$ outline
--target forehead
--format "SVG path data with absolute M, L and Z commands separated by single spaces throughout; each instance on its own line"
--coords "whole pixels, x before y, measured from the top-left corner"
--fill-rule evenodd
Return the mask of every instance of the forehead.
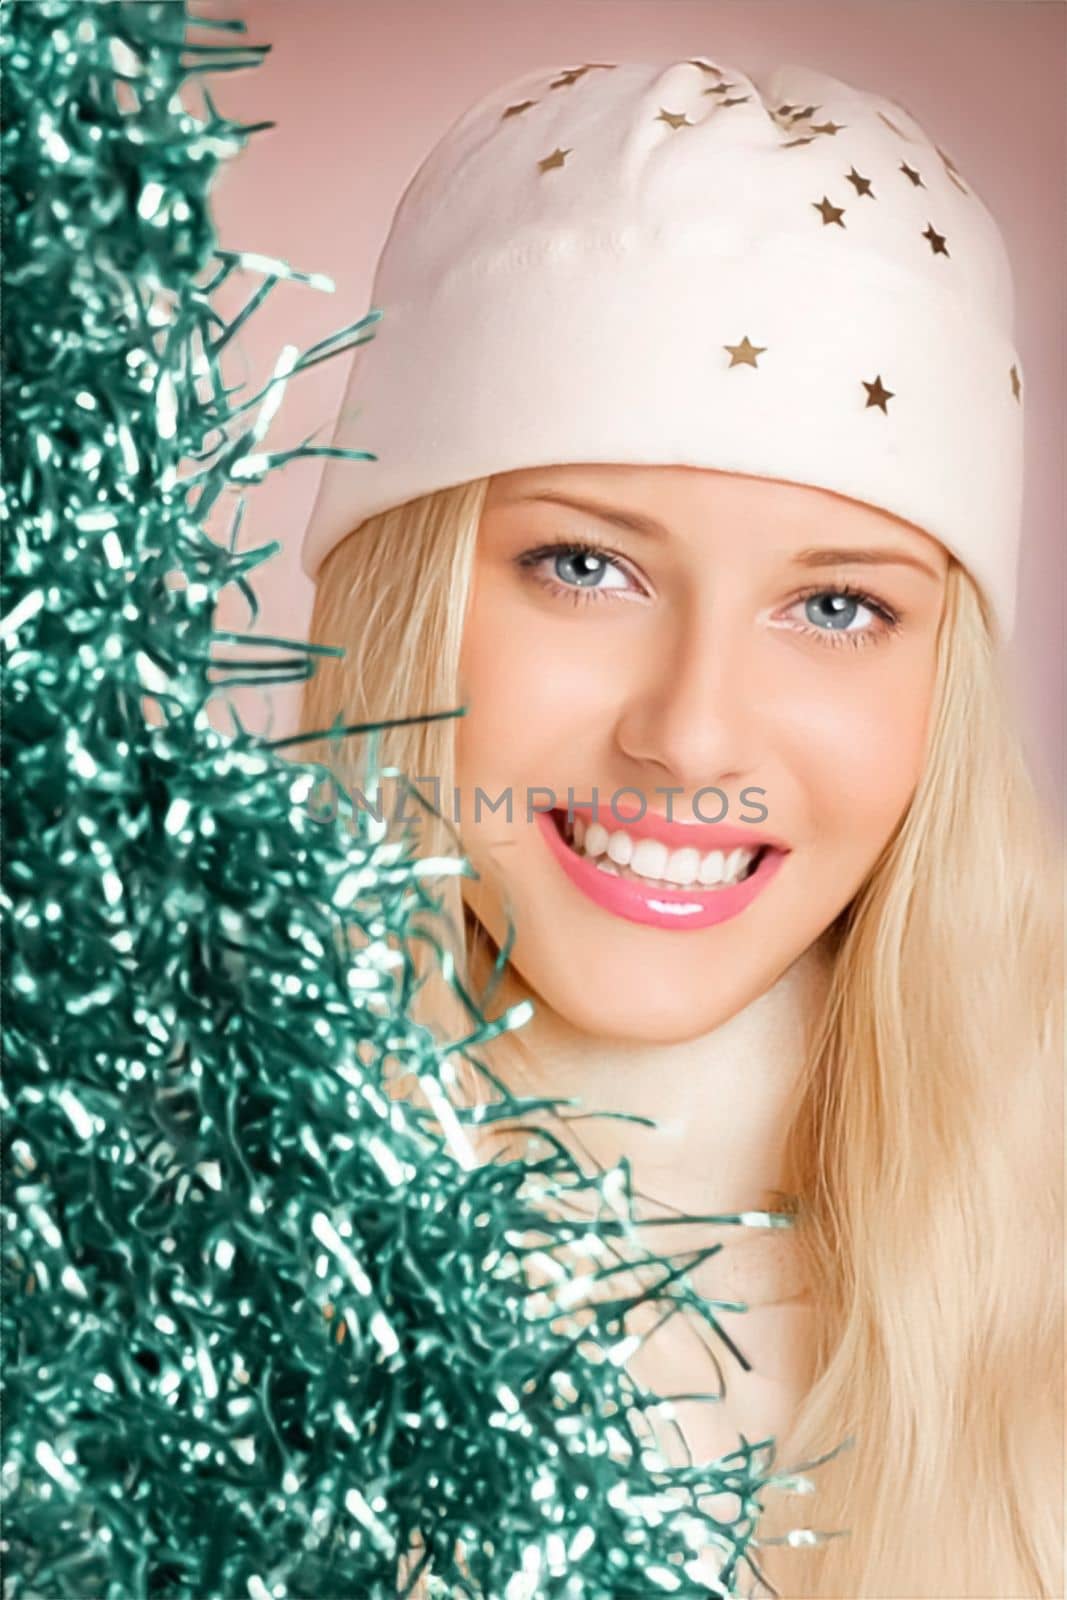
M 520 469 L 495 475 L 490 482 L 486 505 L 557 494 L 600 500 L 643 513 L 669 524 L 673 518 L 684 520 L 691 512 L 729 514 L 778 512 L 800 521 L 826 517 L 895 520 L 876 509 L 823 489 L 782 480 L 679 465 L 586 464 L 582 463 Z
M 726 535 L 732 530 L 762 527 L 783 537 L 855 543 L 875 539 L 888 540 L 929 558 L 945 557 L 941 544 L 927 532 L 883 509 L 816 486 L 701 467 L 675 465 L 592 464 L 580 463 L 518 469 L 492 477 L 485 502 L 488 510 L 539 497 L 570 497 L 614 509 L 659 526 L 667 535 L 718 528 Z

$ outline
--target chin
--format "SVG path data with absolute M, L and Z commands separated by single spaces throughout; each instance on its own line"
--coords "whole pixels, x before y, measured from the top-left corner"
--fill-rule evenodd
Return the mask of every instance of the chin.
M 678 985 L 669 986 L 662 992 L 653 992 L 646 978 L 640 977 L 629 983 L 616 977 L 601 984 L 583 977 L 579 968 L 563 973 L 545 973 L 525 964 L 517 942 L 511 960 L 538 1004 L 538 1000 L 573 1028 L 594 1037 L 628 1043 L 681 1044 L 698 1038 L 723 1024 L 774 980 L 754 978 L 749 988 L 732 984 L 717 991 L 706 982 L 698 995 L 684 993 Z

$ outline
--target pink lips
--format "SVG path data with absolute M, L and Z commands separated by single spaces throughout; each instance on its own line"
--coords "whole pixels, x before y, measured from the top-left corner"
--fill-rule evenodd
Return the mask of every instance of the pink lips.
M 723 922 L 739 914 L 759 895 L 780 867 L 788 852 L 769 846 L 751 875 L 735 886 L 714 889 L 692 888 L 665 889 L 643 884 L 635 879 L 608 874 L 570 848 L 562 836 L 551 813 L 539 812 L 536 820 L 550 849 L 572 882 L 592 901 L 626 920 L 661 928 L 699 929 Z

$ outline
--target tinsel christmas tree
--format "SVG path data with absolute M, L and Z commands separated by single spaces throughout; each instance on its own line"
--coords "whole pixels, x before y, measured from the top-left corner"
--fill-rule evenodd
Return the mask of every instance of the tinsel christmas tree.
M 310 801 L 323 769 L 299 763 L 294 743 L 212 728 L 208 701 L 232 684 L 308 676 L 312 647 L 214 628 L 220 594 L 236 584 L 256 615 L 251 576 L 278 546 L 238 550 L 242 503 L 227 544 L 208 536 L 204 520 L 223 493 L 319 446 L 272 454 L 261 446 L 288 376 L 372 338 L 376 312 L 300 356 L 287 349 L 264 391 L 241 399 L 221 375 L 226 349 L 279 277 L 330 289 L 328 281 L 217 247 L 207 202 L 214 173 L 257 129 L 226 120 L 203 87 L 203 75 L 257 64 L 264 50 L 217 38 L 241 23 L 191 19 L 183 2 L 22 0 L 3 16 L 3 800 L 3 1563 L 6 1600 L 174 1596 L 189 1600 L 387 1600 L 432 1571 L 430 1593 L 504 1600 L 749 1594 L 762 1493 L 807 1480 L 773 1472 L 773 1440 L 749 1444 L 710 1466 L 668 1467 L 654 1444 L 659 1401 L 626 1373 L 627 1312 L 643 1297 L 718 1325 L 685 1276 L 693 1256 L 646 1256 L 653 1286 L 579 1307 L 563 1263 L 576 1237 L 601 1241 L 608 1279 L 617 1240 L 640 1252 L 626 1166 L 591 1178 L 552 1140 L 508 1161 L 472 1161 L 453 1065 L 529 1013 L 485 1018 L 439 954 L 472 1019 L 467 1038 L 444 1042 L 412 1019 L 412 927 L 440 913 L 433 880 L 470 869 L 461 857 L 422 861 L 360 805 L 324 815 Z M 237 269 L 265 278 L 238 317 L 226 323 L 211 296 Z M 399 1065 L 419 1080 L 425 1105 L 390 1097 L 385 1082 Z M 498 1086 L 489 1115 L 518 1124 L 534 1107 Z M 182 103 L 189 78 L 202 90 L 202 115 Z M 733 1519 L 708 1509 L 735 1495 Z

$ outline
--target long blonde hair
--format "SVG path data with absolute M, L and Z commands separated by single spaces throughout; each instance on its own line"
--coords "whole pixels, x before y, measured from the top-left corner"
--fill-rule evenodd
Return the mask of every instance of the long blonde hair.
M 1060 841 L 1027 771 L 984 602 L 965 569 L 950 560 L 926 766 L 908 809 L 861 890 L 837 922 L 831 987 L 812 1044 L 785 1147 L 818 1317 L 816 1379 L 778 1453 L 780 1465 L 814 1459 L 852 1434 L 856 1445 L 813 1471 L 814 1497 L 767 1496 L 763 1535 L 805 1524 L 850 1532 L 821 1546 L 788 1551 L 788 1594 L 797 1600 L 1063 1596 L 1063 1275 L 1062 938 Z M 305 687 L 301 731 L 428 713 L 458 707 L 460 647 L 486 479 L 429 495 L 369 519 L 332 550 L 320 572 L 311 628 L 314 643 L 345 646 L 344 660 L 327 660 Z M 455 781 L 453 720 L 386 730 L 378 759 L 414 777 L 439 776 L 446 795 Z M 453 877 L 438 891 L 455 938 L 457 969 L 474 989 L 487 968 L 481 935 Z M 349 741 L 298 749 L 299 756 L 324 762 L 349 786 L 360 782 L 361 751 Z M 458 853 L 451 826 L 430 816 L 420 849 Z M 431 992 L 449 1037 L 450 990 L 440 985 Z M 497 1039 L 493 1046 L 521 1049 L 522 1032 Z

